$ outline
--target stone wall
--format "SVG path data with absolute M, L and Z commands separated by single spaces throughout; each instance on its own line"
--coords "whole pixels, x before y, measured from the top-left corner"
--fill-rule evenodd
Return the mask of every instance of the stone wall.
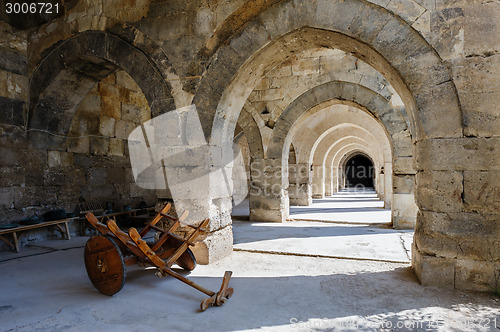
M 85 172 L 98 167 L 84 160 L 99 158 L 99 165 L 111 165 L 122 156 L 110 155 L 121 151 L 120 143 L 127 119 L 104 114 L 107 118 L 103 123 L 79 121 L 111 135 L 110 123 L 115 121 L 114 136 L 96 137 L 87 144 L 81 141 L 83 152 L 69 151 L 81 146 L 68 146 L 64 149 L 35 149 L 28 145 L 28 111 L 37 106 L 30 103 L 44 92 L 37 90 L 40 76 L 51 80 L 50 71 L 64 72 L 70 64 L 90 65 L 88 62 L 64 62 L 67 52 L 58 53 L 69 39 L 86 31 L 107 31 L 102 37 L 122 51 L 117 54 L 86 39 L 84 59 L 104 57 L 90 64 L 94 69 L 104 67 L 111 71 L 127 67 L 129 74 L 148 88 L 144 93 L 154 115 L 194 102 L 198 108 L 206 138 L 225 151 L 222 142 L 232 140 L 238 117 L 247 100 L 285 100 L 286 90 L 257 89 L 258 84 L 272 84 L 271 80 L 261 80 L 279 65 L 293 78 L 283 77 L 283 87 L 286 80 L 294 81 L 294 65 L 289 62 L 298 54 L 319 49 L 339 49 L 361 59 L 383 76 L 378 82 L 388 81 L 406 107 L 401 112 L 410 131 L 402 131 L 400 136 L 413 143 L 411 158 L 393 164 L 393 170 L 402 177 L 393 182 L 403 192 L 412 193 L 407 177 L 417 167 L 415 193 L 420 213 L 417 222 L 413 264 L 422 283 L 451 285 L 461 288 L 487 289 L 499 283 L 500 259 L 498 239 L 500 213 L 495 198 L 498 192 L 500 118 L 499 102 L 500 6 L 497 1 L 483 0 L 352 0 L 194 1 L 135 1 L 132 8 L 129 1 L 87 0 L 66 7 L 62 16 L 27 30 L 17 30 L 0 21 L 0 119 L 1 215 L 10 217 L 27 215 L 51 207 L 62 195 L 63 182 L 72 180 L 69 170 L 80 162 Z M 288 205 L 287 184 L 277 180 L 279 205 L 260 197 L 257 203 L 260 215 L 272 215 L 268 208 L 280 209 Z M 313 73 L 322 78 L 322 62 L 313 56 L 303 62 L 296 57 L 295 72 L 305 77 Z M 271 139 L 273 127 L 271 119 L 253 119 L 262 132 L 247 141 L 260 136 L 264 143 Z M 259 147 L 261 167 L 282 165 L 281 153 L 272 160 L 264 160 L 263 147 Z M 221 215 L 227 216 L 227 204 L 218 204 L 214 198 L 213 205 Z M 81 77 L 71 82 L 75 89 L 93 81 Z M 95 175 L 96 182 L 107 179 L 102 170 Z M 229 239 L 218 243 L 228 253 Z M 50 59 L 50 66 L 40 66 L 43 59 Z M 297 85 L 308 89 L 307 80 Z M 253 90 L 267 90 L 252 94 Z
M 36 149 L 30 144 L 26 132 L 21 126 L 3 125 L 3 142 L 15 141 L 15 144 L 2 144 L 3 154 L 1 172 L 1 182 L 2 202 L 1 219 L 2 223 L 9 223 L 34 215 L 42 215 L 46 210 L 62 208 L 69 212 L 79 212 L 79 208 L 91 203 L 106 207 L 106 202 L 112 202 L 115 212 L 130 204 L 135 208 L 142 200 L 151 205 L 157 201 L 155 192 L 142 189 L 135 184 L 130 164 L 127 145 L 128 134 L 141 123 L 150 119 L 151 113 L 147 101 L 136 83 L 125 72 L 121 71 L 109 76 L 94 86 L 80 104 L 72 121 L 64 149 L 57 150 L 45 149 Z M 43 229 L 39 235 L 43 237 L 47 230 Z

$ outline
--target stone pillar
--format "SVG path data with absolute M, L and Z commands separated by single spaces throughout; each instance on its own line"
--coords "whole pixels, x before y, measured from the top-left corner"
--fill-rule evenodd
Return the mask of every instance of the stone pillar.
M 250 195 L 249 202 L 250 214 L 249 219 L 252 221 L 277 222 L 285 222 L 288 218 L 288 202 L 287 189 L 288 185 L 287 174 L 287 170 L 282 170 L 282 160 L 270 159 L 257 159 L 250 162 Z
M 326 166 L 325 169 L 325 195 L 326 197 L 330 196 L 334 193 L 333 188 L 334 184 L 333 186 L 332 170 L 333 172 L 332 167 L 330 167 Z
M 312 178 L 312 197 L 315 198 L 319 198 L 321 199 L 325 197 L 325 175 L 324 170 L 325 172 L 324 166 L 320 165 L 313 165 Z
M 232 142 L 222 146 L 208 145 L 206 141 L 196 109 L 193 105 L 163 114 L 152 119 L 132 131 L 128 139 L 130 159 L 136 184 L 145 189 L 156 189 L 160 197 L 165 196 L 173 199 L 175 209 L 178 215 L 190 211 L 181 226 L 188 228 L 186 224 L 197 225 L 209 218 L 208 233 L 199 237 L 193 250 L 199 264 L 207 264 L 220 259 L 232 253 L 231 201 L 233 185 L 232 179 L 233 155 Z
M 385 162 L 384 167 L 384 180 L 383 184 L 384 188 L 384 205 L 386 209 L 391 209 L 392 193 L 392 163 L 390 162 Z
M 500 153 L 500 139 L 496 138 L 468 138 L 436 139 L 418 142 L 416 146 L 418 172 L 416 178 L 416 199 L 420 210 L 417 219 L 412 255 L 412 264 L 422 285 L 439 285 L 472 290 L 489 291 L 500 286 L 500 201 L 496 193 L 500 192 L 500 165 L 497 160 Z
M 340 187 L 340 181 L 338 168 L 332 168 L 332 195 L 338 192 Z
M 392 219 L 393 227 L 397 229 L 414 229 L 415 227 L 418 208 L 415 202 L 414 192 L 415 182 L 415 175 L 411 174 L 393 174 L 392 215 Z
M 312 191 L 311 178 L 310 165 L 306 163 L 299 164 L 289 165 L 289 185 L 288 189 L 290 205 L 303 206 L 308 206 L 312 204 Z

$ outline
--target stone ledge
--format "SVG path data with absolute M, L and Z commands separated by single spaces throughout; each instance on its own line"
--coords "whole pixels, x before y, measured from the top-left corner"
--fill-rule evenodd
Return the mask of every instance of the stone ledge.
M 420 252 L 414 242 L 412 245 L 412 264 L 418 279 L 423 286 L 429 286 L 452 287 L 463 290 L 485 291 L 487 292 L 500 286 L 500 261 L 488 261 L 466 260 L 452 259 L 426 255 Z
M 202 240 L 196 243 L 192 250 L 196 258 L 198 264 L 205 265 L 213 263 L 226 257 L 231 255 L 233 250 L 233 239 L 232 226 L 228 226 L 211 233 L 210 233 Z

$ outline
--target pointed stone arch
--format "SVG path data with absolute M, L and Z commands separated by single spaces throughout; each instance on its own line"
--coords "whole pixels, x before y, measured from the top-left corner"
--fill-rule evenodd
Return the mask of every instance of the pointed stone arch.
M 73 116 L 83 98 L 98 81 L 119 70 L 124 70 L 130 75 L 142 90 L 147 100 L 153 116 L 175 109 L 175 104 L 170 92 L 171 88 L 165 80 L 161 71 L 147 54 L 125 40 L 109 32 L 95 31 L 86 31 L 57 44 L 44 59 L 33 73 L 30 82 L 30 107 L 27 120 L 30 131 L 30 140 L 37 146 L 50 147 L 56 149 L 63 146 Z

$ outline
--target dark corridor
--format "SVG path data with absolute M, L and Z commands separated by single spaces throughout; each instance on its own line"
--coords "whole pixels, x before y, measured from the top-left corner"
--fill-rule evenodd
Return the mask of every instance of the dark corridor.
M 374 187 L 374 165 L 370 159 L 362 155 L 355 155 L 346 162 L 344 171 L 346 188 L 363 187 L 361 188 Z

